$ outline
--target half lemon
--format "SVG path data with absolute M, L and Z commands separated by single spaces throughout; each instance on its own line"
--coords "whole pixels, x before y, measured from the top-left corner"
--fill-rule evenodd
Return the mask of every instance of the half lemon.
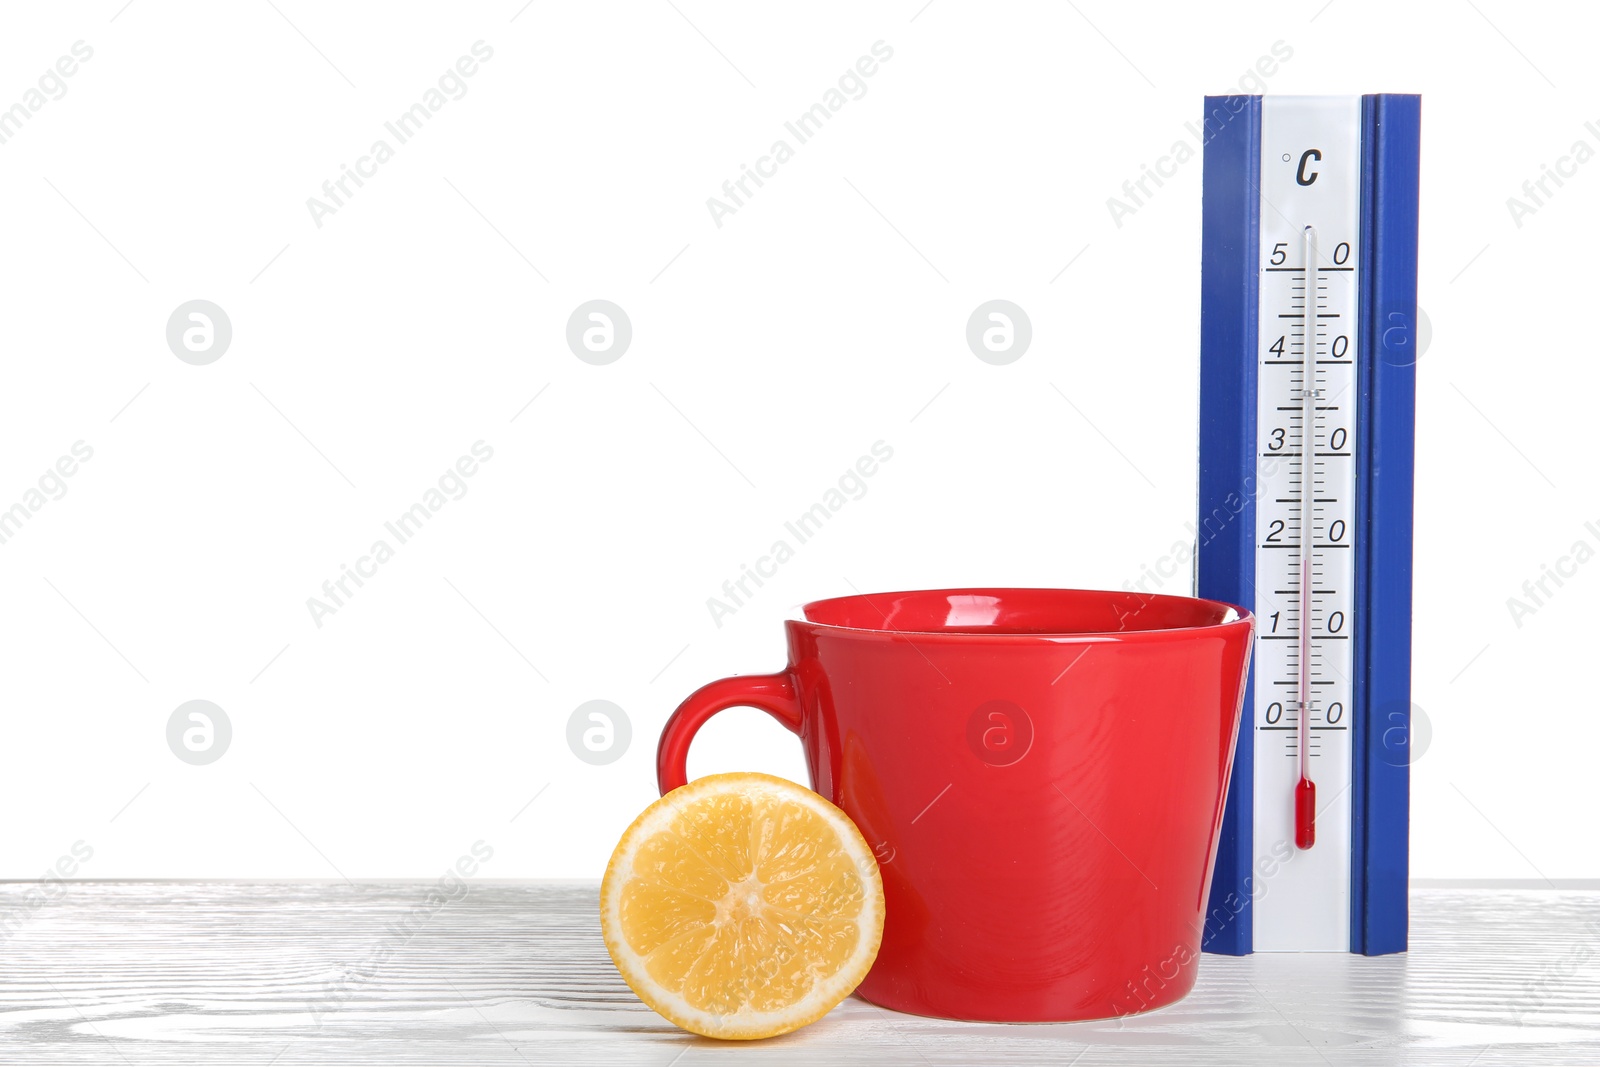
M 647 1005 L 686 1031 L 722 1039 L 756 1039 L 789 1032 L 819 1019 L 852 992 L 868 972 L 880 945 L 884 910 L 882 885 L 876 859 L 847 815 L 812 790 L 764 773 L 729 773 L 700 778 L 656 801 L 627 829 L 613 854 L 602 884 L 600 903 L 603 938 L 622 977 Z

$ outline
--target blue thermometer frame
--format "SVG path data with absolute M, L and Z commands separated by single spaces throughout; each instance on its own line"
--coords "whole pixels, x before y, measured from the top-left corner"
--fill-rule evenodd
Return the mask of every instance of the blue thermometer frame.
M 1408 922 L 1409 773 L 1415 378 L 1420 135 L 1420 96 L 1376 93 L 1361 97 L 1360 231 L 1355 469 L 1355 626 L 1352 709 L 1350 951 L 1374 956 L 1406 950 Z M 1262 97 L 1238 95 L 1206 97 L 1202 239 L 1202 311 L 1199 515 L 1204 517 L 1243 499 L 1236 519 L 1200 536 L 1195 550 L 1197 595 L 1255 607 L 1255 473 L 1257 469 L 1257 383 Z M 1254 672 L 1252 668 L 1208 904 L 1203 947 L 1208 951 L 1239 956 L 1253 951 L 1252 901 L 1262 878 L 1253 868 Z

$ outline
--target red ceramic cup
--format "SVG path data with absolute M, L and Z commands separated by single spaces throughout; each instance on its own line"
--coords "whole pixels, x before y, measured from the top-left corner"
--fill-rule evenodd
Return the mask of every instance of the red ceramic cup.
M 661 792 L 685 785 L 687 749 L 697 729 L 716 712 L 735 706 L 760 707 L 800 736 L 814 787 L 851 816 L 879 858 L 886 898 L 885 931 L 877 960 L 857 992 L 887 1008 L 943 1018 L 997 1021 L 1066 1021 L 1117 1016 L 1172 1003 L 1187 994 L 1195 981 L 1203 917 L 1239 719 L 1253 627 L 1248 611 L 1218 602 L 1126 592 L 1029 589 L 960 589 L 851 596 L 809 603 L 788 626 L 789 666 L 778 674 L 733 677 L 708 684 L 685 700 L 666 725 L 657 754 Z

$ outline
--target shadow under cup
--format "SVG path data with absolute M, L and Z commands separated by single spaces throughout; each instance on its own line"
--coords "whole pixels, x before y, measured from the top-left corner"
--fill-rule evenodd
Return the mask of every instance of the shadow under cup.
M 886 899 L 884 936 L 877 960 L 857 993 L 878 1005 L 922 1015 L 988 1021 L 1066 1021 L 1123 1015 L 1171 1003 L 1189 992 L 1196 975 L 1205 907 L 1238 725 L 1254 624 L 1248 611 L 1218 602 L 1124 592 L 1028 589 L 960 589 L 863 595 L 812 602 L 787 624 L 790 664 L 784 672 L 715 681 L 689 697 L 667 723 L 657 756 L 662 792 L 683 785 L 688 744 L 703 721 L 728 706 L 759 706 L 801 736 L 813 786 L 851 816 L 879 859 Z

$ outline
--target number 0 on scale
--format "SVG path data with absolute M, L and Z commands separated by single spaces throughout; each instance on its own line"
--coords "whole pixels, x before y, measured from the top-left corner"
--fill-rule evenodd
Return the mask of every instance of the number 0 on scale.
M 1201 458 L 1196 579 L 1199 594 L 1250 606 L 1258 618 L 1257 640 L 1206 923 L 1206 948 L 1231 953 L 1265 950 L 1398 951 L 1406 946 L 1407 767 L 1383 741 L 1408 716 L 1418 97 L 1208 97 L 1204 189 Z

